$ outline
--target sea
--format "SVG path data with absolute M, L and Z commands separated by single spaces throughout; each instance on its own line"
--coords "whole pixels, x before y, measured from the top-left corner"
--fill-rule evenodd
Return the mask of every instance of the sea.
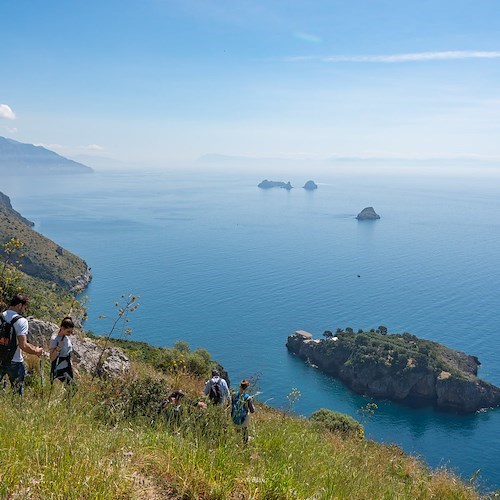
M 97 171 L 93 174 L 2 179 L 1 190 L 11 197 L 13 207 L 35 223 L 35 229 L 86 260 L 94 277 L 86 292 L 88 308 L 87 330 L 106 335 L 117 314 L 116 302 L 133 293 L 141 306 L 129 315 L 130 338 L 168 347 L 179 341 L 189 342 L 191 349 L 204 348 L 227 369 L 233 386 L 243 378 L 251 378 L 262 402 L 306 416 L 321 407 L 345 413 L 362 422 L 369 439 L 398 446 L 435 468 L 446 467 L 485 491 L 500 489 L 500 407 L 466 415 L 400 404 L 356 394 L 337 381 L 289 354 L 285 346 L 288 336 L 300 328 L 321 339 L 323 331 L 340 328 L 367 329 L 385 325 L 391 333 L 407 332 L 477 356 L 481 363 L 479 377 L 500 386 L 500 176 L 494 168 L 478 170 L 405 168 L 382 172 L 329 171 L 312 177 L 319 187 L 313 192 L 300 188 L 312 176 L 307 170 L 273 176 L 270 180 L 290 180 L 295 189 L 258 189 L 257 184 L 266 177 L 261 172 L 243 171 L 151 170 L 145 168 L 133 171 Z M 376 221 L 357 221 L 355 215 L 369 205 L 382 217 Z

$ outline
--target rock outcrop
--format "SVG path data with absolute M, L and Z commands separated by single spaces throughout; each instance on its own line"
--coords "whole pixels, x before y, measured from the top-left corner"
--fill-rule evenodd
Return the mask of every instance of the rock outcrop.
M 91 373 L 95 371 L 102 352 L 102 347 L 97 344 L 94 340 L 88 337 L 75 335 L 71 335 L 70 338 L 73 346 L 72 363 L 77 369 Z M 122 376 L 128 372 L 130 368 L 130 362 L 121 349 L 114 347 L 107 347 L 101 361 L 102 362 L 100 373 L 112 377 L 117 377 Z M 55 324 L 50 322 L 40 320 L 30 317 L 29 319 L 29 332 L 28 341 L 34 345 L 43 347 L 47 352 L 49 349 L 49 344 L 51 336 L 58 331 L 59 327 Z
M 365 207 L 356 217 L 356 219 L 361 220 L 375 220 L 380 219 L 380 217 L 375 211 L 372 207 Z
M 420 339 L 407 333 L 388 335 L 375 332 L 357 334 L 342 332 L 328 339 L 314 339 L 309 332 L 298 331 L 288 337 L 287 345 L 289 351 L 319 368 L 324 372 L 340 379 L 355 392 L 405 403 L 416 402 L 434 405 L 439 408 L 467 412 L 473 412 L 483 408 L 500 406 L 500 388 L 493 385 L 477 377 L 477 369 L 480 364 L 477 358 L 430 341 Z
M 274 188 L 276 187 L 288 190 L 291 190 L 293 187 L 289 181 L 286 183 L 282 181 L 270 181 L 266 179 L 261 182 L 258 185 L 259 188 L 266 189 Z
M 312 180 L 308 180 L 303 187 L 304 189 L 312 191 L 318 189 L 318 187 L 316 183 Z

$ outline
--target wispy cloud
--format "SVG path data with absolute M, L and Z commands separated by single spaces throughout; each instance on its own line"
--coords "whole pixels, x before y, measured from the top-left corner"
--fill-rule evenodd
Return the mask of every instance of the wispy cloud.
M 377 55 L 365 55 L 351 56 L 347 55 L 327 56 L 304 56 L 290 57 L 285 60 L 293 62 L 304 61 L 320 61 L 330 63 L 348 62 L 363 63 L 398 63 L 417 62 L 470 59 L 495 59 L 500 58 L 500 51 L 439 51 L 435 52 L 426 52 L 399 54 Z
M 321 43 L 322 39 L 316 35 L 308 33 L 302 32 L 295 32 L 294 31 L 293 36 L 303 41 L 305 41 L 309 43 Z
M 90 144 L 86 146 L 81 146 L 81 149 L 89 151 L 104 151 L 105 149 L 104 147 L 97 144 Z
M 15 120 L 16 119 L 16 115 L 15 114 L 10 107 L 6 104 L 0 104 L 0 119 L 4 118 L 5 119 Z

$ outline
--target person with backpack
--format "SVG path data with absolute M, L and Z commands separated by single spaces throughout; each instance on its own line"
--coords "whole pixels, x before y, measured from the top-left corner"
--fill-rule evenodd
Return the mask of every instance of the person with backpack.
M 29 299 L 25 294 L 17 293 L 12 297 L 7 310 L 0 314 L 0 381 L 6 375 L 8 376 L 12 389 L 18 392 L 22 397 L 24 389 L 24 383 L 26 372 L 26 367 L 24 363 L 23 352 L 35 355 L 39 357 L 43 354 L 43 348 L 31 345 L 27 340 L 27 336 L 29 328 L 28 320 L 23 315 L 26 311 Z
M 161 406 L 161 411 L 164 411 L 165 416 L 169 429 L 173 432 L 177 431 L 180 426 L 181 422 L 181 418 L 183 411 L 181 404 L 181 400 L 186 396 L 185 392 L 181 390 L 176 390 L 170 394 L 166 401 L 163 402 Z
M 244 444 L 248 443 L 249 437 L 248 429 L 250 420 L 250 413 L 254 413 L 255 409 L 252 397 L 246 392 L 250 384 L 246 379 L 241 381 L 239 389 L 232 397 L 231 415 L 233 423 L 235 424 L 238 430 L 242 431 Z
M 206 383 L 204 389 L 204 393 L 209 399 L 213 404 L 219 405 L 223 405 L 230 400 L 230 394 L 228 386 L 226 380 L 220 377 L 219 371 L 214 369 L 212 372 L 212 377 Z
M 56 379 L 68 385 L 75 385 L 73 370 L 71 362 L 71 354 L 73 349 L 71 341 L 69 337 L 73 332 L 74 328 L 74 323 L 71 317 L 65 317 L 62 321 L 58 333 L 53 335 L 50 340 L 49 349 L 51 365 L 51 370 L 50 374 L 51 378 L 51 384 Z

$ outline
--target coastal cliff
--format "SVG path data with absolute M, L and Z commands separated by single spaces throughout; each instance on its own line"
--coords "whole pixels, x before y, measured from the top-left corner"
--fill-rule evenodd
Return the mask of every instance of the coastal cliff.
M 334 335 L 327 331 L 324 340 L 314 339 L 310 332 L 298 331 L 288 337 L 287 345 L 289 351 L 319 368 L 323 372 L 338 378 L 355 392 L 405 403 L 417 401 L 433 405 L 438 408 L 466 412 L 473 412 L 483 408 L 500 406 L 500 388 L 493 385 L 477 377 L 477 369 L 480 364 L 477 357 L 453 350 L 434 342 L 420 339 L 407 333 L 389 335 L 377 332 L 354 333 L 341 331 Z
M 89 267 L 84 260 L 32 229 L 33 223 L 25 218 L 12 208 L 10 197 L 0 192 L 0 257 L 5 259 L 5 250 L 1 246 L 13 238 L 17 239 L 24 244 L 23 250 L 18 257 L 19 263 L 23 272 L 28 275 L 45 281 L 54 283 L 63 289 L 70 291 L 83 290 L 88 285 L 92 278 Z

